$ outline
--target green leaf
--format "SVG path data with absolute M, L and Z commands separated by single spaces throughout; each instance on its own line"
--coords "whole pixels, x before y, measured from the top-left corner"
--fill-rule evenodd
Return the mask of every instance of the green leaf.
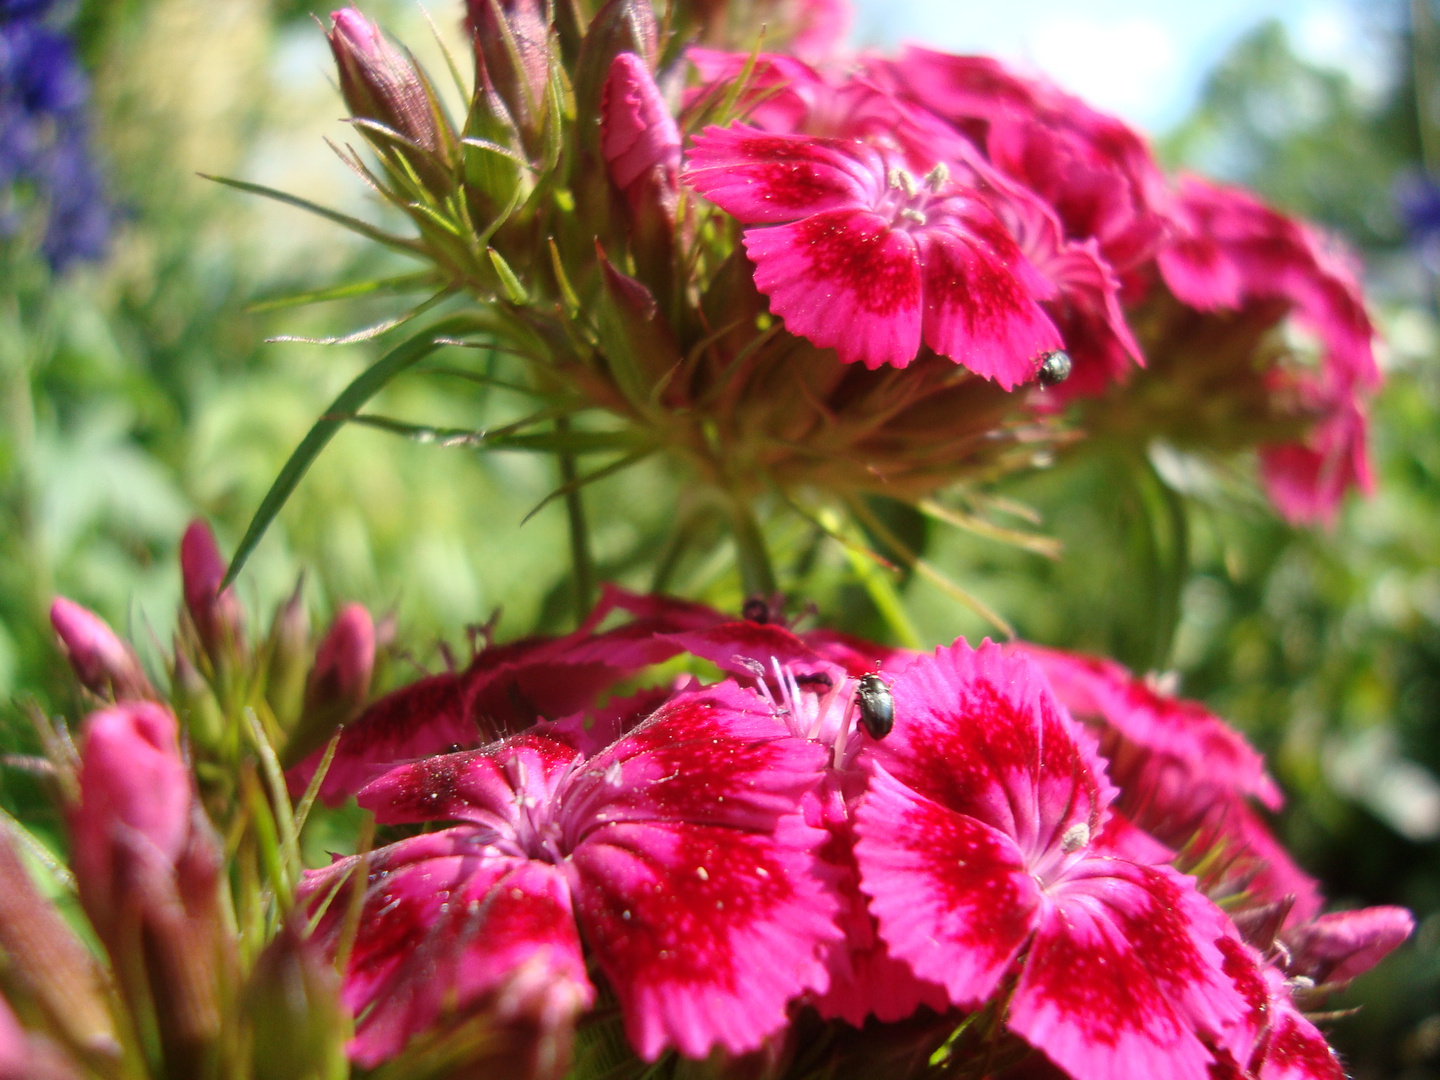
M 656 452 L 657 448 L 652 446 L 646 446 L 632 452 L 606 466 L 578 478 L 574 481 L 563 485 L 550 493 L 528 512 L 522 520 L 522 525 L 530 520 L 543 508 L 556 499 L 577 491 L 593 482 L 621 471 L 638 463 Z
M 345 421 L 393 379 L 444 344 L 436 339 L 494 329 L 494 322 L 478 313 L 466 313 L 443 320 L 419 332 L 387 353 L 353 380 L 312 427 L 280 472 L 253 518 L 232 560 L 222 587 L 232 583 L 267 529 L 315 459 Z
M 414 273 L 364 281 L 275 297 L 255 302 L 245 309 L 247 314 L 256 314 L 282 308 L 355 297 L 378 292 L 407 292 L 438 284 L 433 271 L 426 270 Z
M 235 179 L 200 173 L 202 178 L 303 209 L 337 223 L 348 229 L 393 249 L 407 254 L 424 257 L 424 250 L 419 243 L 386 232 L 361 220 L 293 195 L 265 186 Z

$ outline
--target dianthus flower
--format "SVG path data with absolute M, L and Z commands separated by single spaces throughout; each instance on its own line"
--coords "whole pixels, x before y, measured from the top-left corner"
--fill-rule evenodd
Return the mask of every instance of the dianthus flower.
M 630 733 L 590 758 L 578 752 L 566 725 L 547 726 L 476 751 L 441 755 L 395 768 L 361 790 L 358 800 L 384 824 L 458 820 L 454 827 L 397 842 L 372 854 L 358 935 L 345 976 L 344 998 L 359 1019 L 352 1056 L 373 1065 L 451 1012 L 487 1006 L 499 1022 L 538 1025 L 543 1056 L 546 1038 L 561 1039 L 575 1015 L 595 999 L 581 950 L 582 938 L 619 999 L 632 1045 L 649 1061 L 669 1046 L 698 1059 L 718 1045 L 732 1054 L 750 1050 L 786 1023 L 786 1003 L 807 990 L 824 991 L 828 980 L 818 950 L 839 937 L 829 888 L 814 871 L 814 851 L 826 837 L 799 816 L 800 798 L 817 783 L 825 752 L 778 727 L 766 700 L 730 682 L 677 694 Z M 302 894 L 314 904 L 356 870 L 353 857 L 308 875 Z M 342 930 L 345 902 L 334 900 L 318 931 L 334 947 Z
M 1110 777 L 1121 788 L 1116 806 L 1136 824 L 1173 850 L 1221 856 L 1208 862 L 1206 893 L 1217 899 L 1244 892 L 1247 905 L 1284 903 L 1283 921 L 1289 926 L 1313 917 L 1323 904 L 1317 882 L 1297 867 L 1252 806 L 1252 799 L 1271 811 L 1279 809 L 1284 799 L 1259 754 L 1243 736 L 1199 702 L 1169 696 L 1111 659 L 1025 645 L 1011 647 L 1039 664 L 1062 704 L 1078 719 L 1095 726 Z
M 1224 915 L 1198 892 L 1193 881 L 1170 868 L 1128 858 L 1107 838 L 1108 808 L 1116 795 L 1091 744 L 1056 701 L 1038 667 L 987 642 L 975 651 L 960 642 L 904 669 L 892 685 L 897 721 L 891 737 L 872 750 L 870 787 L 856 809 L 856 855 L 863 890 L 892 956 L 908 962 L 917 976 L 943 985 L 952 1005 L 974 1008 L 999 996 L 1009 998 L 1005 1023 L 1077 1080 L 1152 1073 L 1204 1080 L 1210 1058 L 1207 1041 L 1223 1040 L 1245 1005 L 1224 972 L 1219 941 L 1232 932 Z
M 1062 220 L 1067 237 L 1078 240 L 1095 239 L 1106 262 L 1122 275 L 1149 259 L 1169 230 L 1166 180 L 1143 138 L 1117 118 L 1101 113 L 1043 80 L 1022 77 L 989 57 L 956 56 L 911 46 L 896 61 L 875 63 L 876 73 L 892 80 L 901 94 L 963 130 L 974 132 L 994 165 L 1044 199 Z
M 1062 347 L 1061 337 L 1038 303 L 1053 296 L 1055 288 L 1032 267 L 980 192 L 953 180 L 945 163 L 933 160 L 921 175 L 912 156 L 856 140 L 767 133 L 739 125 L 709 128 L 694 142 L 685 176 L 686 182 L 745 225 L 744 249 L 756 266 L 755 284 L 790 331 L 838 352 L 841 361 L 904 367 L 918 356 L 922 344 L 1008 389 L 1033 377 L 1045 353 Z

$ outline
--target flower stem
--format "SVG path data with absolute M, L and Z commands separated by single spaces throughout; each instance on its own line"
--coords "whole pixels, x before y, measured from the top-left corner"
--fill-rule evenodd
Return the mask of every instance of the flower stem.
M 576 484 L 578 473 L 575 456 L 571 453 L 561 451 L 558 456 L 562 484 L 569 488 L 564 498 L 568 518 L 572 564 L 574 576 L 574 604 L 577 623 L 583 622 L 593 606 L 595 585 L 595 569 L 581 487 Z M 557 433 L 568 433 L 571 427 L 568 416 L 559 416 L 554 421 Z
M 779 591 L 762 530 L 749 503 L 739 496 L 732 496 L 729 501 L 729 511 L 742 587 L 746 597 L 760 596 L 767 598 Z

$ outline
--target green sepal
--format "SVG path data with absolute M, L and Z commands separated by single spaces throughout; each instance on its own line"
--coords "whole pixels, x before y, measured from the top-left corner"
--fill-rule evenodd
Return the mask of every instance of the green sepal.
M 604 343 L 605 355 L 617 383 L 634 406 L 648 410 L 657 389 L 682 362 L 682 354 L 668 322 L 659 314 L 654 296 L 643 283 L 618 271 L 597 243 L 602 286 L 597 309 L 599 340 Z

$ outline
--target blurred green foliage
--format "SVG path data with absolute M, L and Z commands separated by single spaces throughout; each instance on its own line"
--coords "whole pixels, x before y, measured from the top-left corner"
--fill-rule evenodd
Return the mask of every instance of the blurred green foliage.
M 1406 244 L 1390 195 L 1397 175 L 1421 163 L 1411 45 L 1400 8 L 1386 4 L 1374 13 L 1375 46 L 1391 58 L 1389 82 L 1365 84 L 1297 57 L 1278 24 L 1258 28 L 1216 70 L 1194 115 L 1159 147 L 1169 162 L 1249 184 L 1280 205 L 1345 231 L 1369 258 L 1386 338 L 1387 385 L 1373 406 L 1378 496 L 1349 504 L 1333 531 L 1301 532 L 1280 526 L 1248 480 L 1165 447 L 1095 444 L 1003 493 L 1035 509 L 1065 550 L 1058 562 L 876 504 L 882 524 L 1038 641 L 1109 653 L 1138 669 L 1178 670 L 1183 689 L 1237 722 L 1267 753 L 1293 800 L 1280 826 L 1299 857 L 1343 904 L 1402 902 L 1424 920 L 1415 944 L 1354 993 L 1368 1008 L 1334 1029 L 1358 1076 L 1440 1077 L 1440 484 L 1440 351 L 1430 279 Z M 340 387 L 377 356 L 385 339 L 345 345 L 266 344 L 267 336 L 339 336 L 403 312 L 399 297 L 249 312 L 255 300 L 408 270 L 402 260 L 359 246 L 333 226 L 200 180 L 198 170 L 256 179 L 371 218 L 381 212 L 319 140 L 345 138 L 322 35 L 294 4 L 228 0 L 88 0 L 75 23 L 93 76 L 97 127 L 123 223 L 107 263 L 53 282 L 36 256 L 13 245 L 0 251 L 0 698 L 26 694 L 61 712 L 73 710 L 45 616 L 56 592 L 97 609 L 141 645 L 168 637 L 179 589 L 174 550 L 187 517 L 203 513 L 232 545 L 290 451 Z M 397 615 L 401 640 L 421 665 L 437 662 L 433 646 L 503 607 L 502 638 L 564 623 L 569 560 L 563 511 L 555 505 L 521 527 L 522 516 L 558 481 L 549 460 L 415 445 L 370 430 L 344 430 L 301 485 L 242 579 L 241 592 L 257 617 L 267 614 L 303 569 L 317 613 L 351 598 Z M 994 631 L 924 580 L 899 580 L 899 615 L 887 576 L 856 585 L 847 553 L 803 530 L 776 539 L 781 566 L 848 629 L 884 637 L 908 620 L 924 644 Z M 586 491 L 600 570 L 643 588 L 678 494 L 660 466 L 635 470 Z M 519 414 L 525 403 L 454 378 L 413 375 L 384 393 L 379 412 L 466 427 Z M 670 585 L 733 607 L 740 596 L 723 560 L 689 558 Z M 398 4 L 372 12 L 413 45 L 429 34 L 413 9 Z M 0 773 L 0 803 L 15 812 L 34 798 L 21 773 Z M 18 712 L 10 712 L 7 747 L 27 745 Z M 480 369 L 482 356 L 445 361 Z

